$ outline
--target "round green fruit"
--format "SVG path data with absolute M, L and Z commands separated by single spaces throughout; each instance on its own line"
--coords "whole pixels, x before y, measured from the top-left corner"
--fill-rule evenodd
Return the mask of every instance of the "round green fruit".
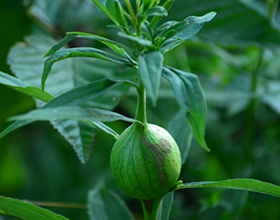
M 126 193 L 132 197 L 141 200 L 148 200 L 161 198 L 172 189 L 178 179 L 181 169 L 181 157 L 179 149 L 175 141 L 169 133 L 164 129 L 158 126 L 151 124 L 142 125 L 134 123 L 123 132 L 116 142 L 112 150 L 110 160 L 110 164 L 113 177 L 118 186 Z

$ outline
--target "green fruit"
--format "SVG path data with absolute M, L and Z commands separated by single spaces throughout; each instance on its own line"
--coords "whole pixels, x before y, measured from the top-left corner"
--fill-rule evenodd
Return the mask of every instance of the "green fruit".
M 112 150 L 110 160 L 110 164 L 113 177 L 118 186 L 126 193 L 132 197 L 141 200 L 148 200 L 161 198 L 172 189 L 178 178 L 181 170 L 181 158 L 179 149 L 175 141 L 169 133 L 164 129 L 158 126 L 150 124 L 143 125 L 133 124 L 123 132 L 116 142 Z

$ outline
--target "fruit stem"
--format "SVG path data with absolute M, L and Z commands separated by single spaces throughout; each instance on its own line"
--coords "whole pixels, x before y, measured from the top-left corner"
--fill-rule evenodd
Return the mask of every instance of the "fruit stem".
M 144 216 L 144 220 L 157 220 L 159 207 L 162 200 L 162 198 L 158 199 L 152 200 L 140 200 L 142 205 Z
M 139 76 L 138 89 L 137 88 L 138 96 L 138 101 L 137 105 L 136 120 L 137 120 L 143 123 L 144 125 L 147 124 L 146 115 L 146 90 Z

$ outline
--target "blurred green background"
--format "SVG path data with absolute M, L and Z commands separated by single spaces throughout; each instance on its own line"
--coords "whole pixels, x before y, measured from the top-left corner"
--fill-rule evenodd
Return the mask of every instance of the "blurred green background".
M 278 1 L 266 0 L 237 1 L 229 0 L 222 1 L 216 0 L 176 0 L 167 18 L 171 20 L 181 20 L 190 15 L 200 16 L 211 11 L 217 11 L 217 16 L 210 22 L 205 24 L 199 34 L 165 55 L 165 63 L 174 67 L 197 74 L 205 91 L 208 107 L 208 119 L 206 137 L 210 153 L 203 151 L 194 140 L 180 178 L 185 182 L 196 181 L 207 181 L 246 177 L 253 178 L 280 185 L 280 56 L 280 25 L 278 13 Z M 100 131 L 95 138 L 89 161 L 85 164 L 80 163 L 70 144 L 47 122 L 41 122 L 28 125 L 13 132 L 0 140 L 0 195 L 33 201 L 86 203 L 88 190 L 105 181 L 106 187 L 111 188 L 122 196 L 135 215 L 141 219 L 142 212 L 139 202 L 124 195 L 115 185 L 110 174 L 109 163 L 110 151 L 114 143 L 114 138 Z M 14 0 L 12 1 L 0 1 L 0 42 L 1 46 L 0 59 L 0 71 L 13 74 L 7 62 L 7 56 L 11 47 L 17 43 L 24 41 L 24 37 L 31 35 L 61 39 L 66 31 L 82 31 L 103 35 L 109 38 L 116 38 L 115 29 L 103 29 L 109 22 L 90 0 L 61 0 L 53 1 L 41 0 L 33 1 Z M 204 189 L 189 189 L 176 192 L 170 219 L 201 219 L 225 219 L 229 220 L 234 219 L 275 220 L 280 219 L 280 198 L 251 193 L 224 190 Z M 8 126 L 7 117 L 26 112 L 36 107 L 33 99 L 0 85 L 0 131 Z M 152 107 L 148 101 L 148 121 L 166 127 L 178 109 L 178 105 L 165 81 L 163 79 L 160 97 L 156 107 Z M 115 110 L 133 118 L 136 104 L 135 93 L 131 92 L 121 101 Z M 86 209 L 53 208 L 48 209 L 72 219 L 88 219 Z M 108 124 L 120 133 L 127 127 L 128 123 L 117 122 Z M 89 45 L 88 42 L 76 41 L 71 46 Z M 101 47 L 96 43 L 94 47 Z

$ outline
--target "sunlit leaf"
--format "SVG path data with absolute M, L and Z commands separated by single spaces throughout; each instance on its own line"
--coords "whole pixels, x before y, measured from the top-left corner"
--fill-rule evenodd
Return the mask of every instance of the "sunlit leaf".
M 40 88 L 33 86 L 28 83 L 24 82 L 19 79 L 4 73 L 0 71 L 0 84 L 2 84 L 10 88 L 20 92 L 24 94 L 40 100 L 44 102 L 47 102 L 54 98 L 52 95 L 47 92 L 45 92 L 44 96 L 43 96 Z
M 0 196 L 0 215 L 5 215 L 14 216 L 24 220 L 65 220 L 69 219 L 59 215 L 54 213 L 50 211 L 34 205 L 27 202 L 24 202 L 20 200 Z
M 57 106 L 59 107 L 52 107 L 37 109 L 30 112 L 22 115 L 14 116 L 10 117 L 9 120 L 29 120 L 29 119 L 37 121 L 44 120 L 64 120 L 66 119 L 75 120 L 88 121 L 86 120 L 92 121 L 111 122 L 115 121 L 120 120 L 131 122 L 137 122 L 137 120 L 130 118 L 111 111 L 104 110 L 92 108 L 84 108 L 76 106 L 74 107 L 61 107 Z
M 174 189 L 176 190 L 190 188 L 215 188 L 226 189 L 243 190 L 253 192 L 261 193 L 273 196 L 277 196 L 280 197 L 280 186 L 265 182 L 253 179 L 228 179 L 230 180 L 219 181 L 199 182 L 184 183 L 179 185 Z

